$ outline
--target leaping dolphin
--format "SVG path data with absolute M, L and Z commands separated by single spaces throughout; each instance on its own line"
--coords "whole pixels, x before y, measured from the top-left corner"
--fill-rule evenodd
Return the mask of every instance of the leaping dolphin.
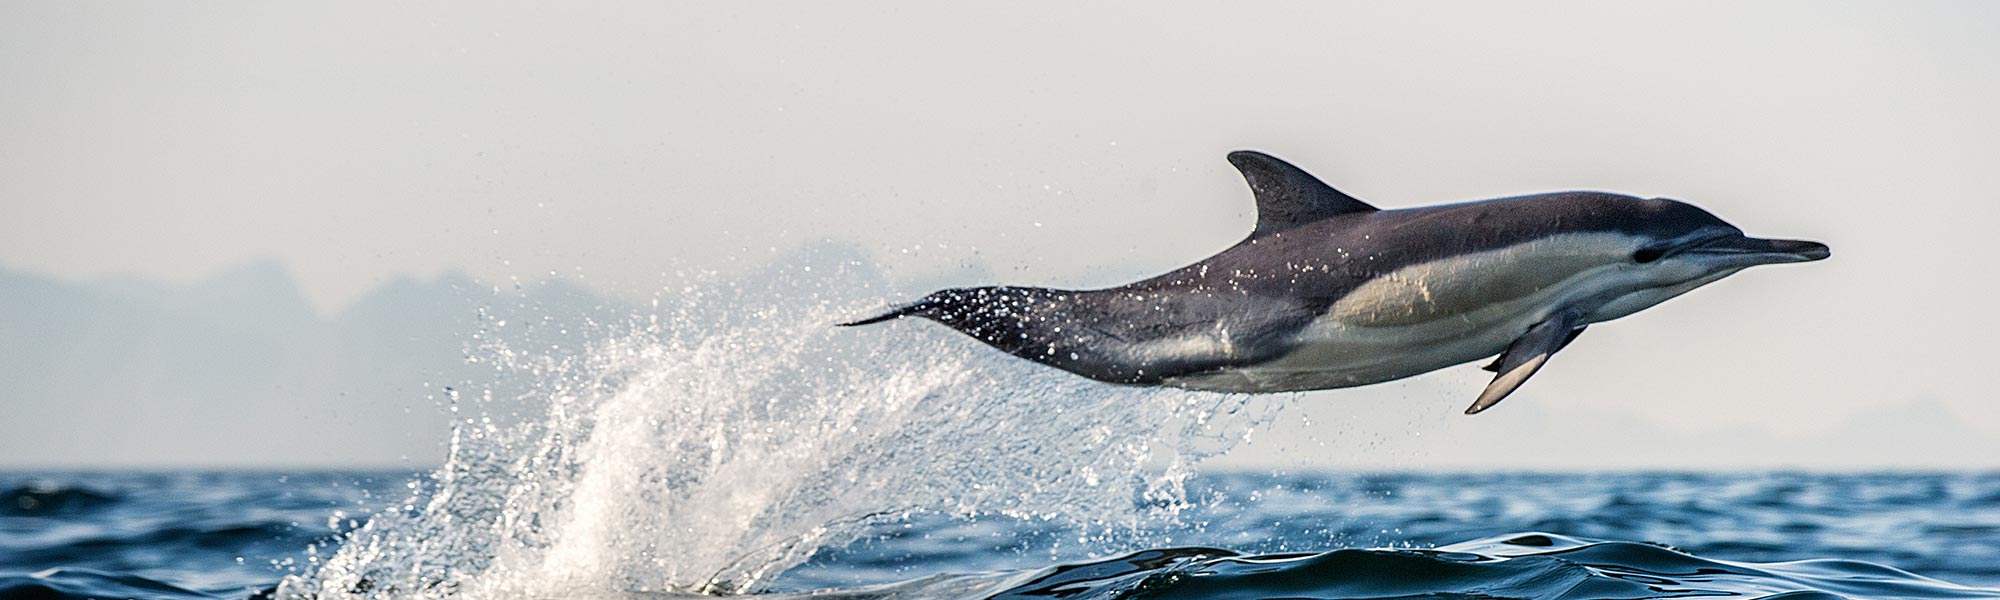
M 1255 192 L 1256 228 L 1245 240 L 1209 258 L 1151 279 L 1103 290 L 1073 290 L 1004 286 L 946 289 L 845 327 L 917 315 L 944 324 L 1005 352 L 1099 381 L 1129 385 L 1160 385 L 1225 392 L 1279 392 L 1351 387 L 1390 381 L 1497 355 L 1487 369 L 1498 373 L 1465 413 L 1480 413 L 1513 392 L 1588 326 L 1632 314 L 1751 266 L 1825 259 L 1831 250 L 1818 242 L 1754 238 L 1699 207 L 1673 200 L 1584 191 L 1550 193 L 1408 209 L 1382 210 L 1339 191 L 1283 160 L 1251 150 L 1227 155 Z

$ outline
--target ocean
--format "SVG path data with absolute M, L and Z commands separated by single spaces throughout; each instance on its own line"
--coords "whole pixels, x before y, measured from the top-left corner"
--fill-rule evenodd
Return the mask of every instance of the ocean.
M 2000 598 L 2000 474 L 1990 473 L 1542 473 L 1204 474 L 1185 482 L 1190 505 L 1144 531 L 1110 532 L 1063 517 L 958 515 L 919 510 L 876 517 L 845 543 L 829 545 L 752 589 L 671 590 L 666 577 L 620 589 L 585 585 L 532 597 L 641 597 L 693 592 L 900 598 L 1278 598 L 1639 598 L 1643 597 L 1846 598 Z M 0 473 L 0 598 L 245 598 L 269 591 L 287 576 L 302 582 L 327 563 L 373 513 L 420 510 L 434 499 L 439 482 L 427 473 L 325 471 L 304 473 L 216 472 Z M 350 588 L 359 597 L 439 597 L 457 595 L 450 589 Z

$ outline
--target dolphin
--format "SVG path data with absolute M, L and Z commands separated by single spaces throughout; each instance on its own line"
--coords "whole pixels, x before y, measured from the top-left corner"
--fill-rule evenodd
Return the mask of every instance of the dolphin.
M 1810 241 L 1755 238 L 1703 209 L 1680 201 L 1589 191 L 1559 192 L 1385 211 L 1339 191 L 1294 165 L 1260 152 L 1242 150 L 1227 155 L 1254 192 L 1258 221 L 1248 237 L 1218 254 L 1174 271 L 1123 286 L 1091 290 L 993 286 L 947 289 L 842 326 L 857 326 L 915 315 L 943 324 L 1010 354 L 1106 383 L 1243 393 L 1283 392 L 1352 387 L 1395 380 L 1489 357 L 1495 377 L 1465 412 L 1476 415 L 1506 398 L 1590 325 L 1621 318 L 1753 266 L 1821 260 L 1831 255 L 1828 245 Z

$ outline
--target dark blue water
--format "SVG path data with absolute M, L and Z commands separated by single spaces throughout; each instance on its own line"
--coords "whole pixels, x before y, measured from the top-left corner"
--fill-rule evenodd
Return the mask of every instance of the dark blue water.
M 2000 598 L 2000 474 L 1619 473 L 1615 474 L 1476 474 L 1208 475 L 1189 483 L 1190 507 L 1175 524 L 1128 536 L 1078 531 L 1065 520 L 943 516 L 918 512 L 884 518 L 852 544 L 823 550 L 758 591 L 780 595 L 837 587 L 819 596 L 938 598 L 1612 598 L 1693 597 Z M 421 510 L 421 502 L 405 507 L 418 476 L 401 473 L 0 473 L 0 598 L 244 598 L 268 588 L 286 575 L 309 572 L 333 550 L 339 535 L 381 510 Z M 418 596 L 409 590 L 363 589 L 358 596 Z

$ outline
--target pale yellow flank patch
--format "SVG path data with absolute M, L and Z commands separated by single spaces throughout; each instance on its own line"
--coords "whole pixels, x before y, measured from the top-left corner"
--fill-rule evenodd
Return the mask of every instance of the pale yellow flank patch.
M 1455 317 L 1470 318 L 1476 313 L 1510 305 L 1564 287 L 1564 283 L 1625 265 L 1636 240 L 1619 234 L 1597 233 L 1560 235 L 1510 247 L 1409 266 L 1368 282 L 1334 304 L 1324 318 L 1345 325 L 1363 327 L 1394 327 Z

